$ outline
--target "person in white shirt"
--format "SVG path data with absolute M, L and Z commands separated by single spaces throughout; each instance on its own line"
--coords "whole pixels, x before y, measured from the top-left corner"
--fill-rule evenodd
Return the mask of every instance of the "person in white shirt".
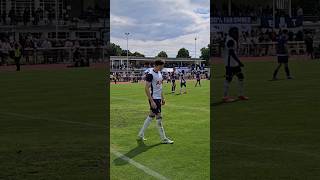
M 238 32 L 238 28 L 233 27 L 229 30 L 229 34 L 226 40 L 225 47 L 225 53 L 224 62 L 226 70 L 226 79 L 224 83 L 224 94 L 223 101 L 226 102 L 232 102 L 236 100 L 233 97 L 229 96 L 229 87 L 233 78 L 233 76 L 237 76 L 239 89 L 238 91 L 239 93 L 238 99 L 241 100 L 248 100 L 248 97 L 244 96 L 244 75 L 241 68 L 245 66 L 243 64 L 238 58 L 236 53 L 237 49 L 237 42 L 239 34 Z
M 154 68 L 150 70 L 146 76 L 146 80 L 145 91 L 147 97 L 149 101 L 150 109 L 150 113 L 144 122 L 144 123 L 140 131 L 139 131 L 137 140 L 140 142 L 145 140 L 144 135 L 144 133 L 147 128 L 150 124 L 153 118 L 156 117 L 157 123 L 157 128 L 158 128 L 161 140 L 161 143 L 166 144 L 173 144 L 174 141 L 170 140 L 166 135 L 163 126 L 162 121 L 161 110 L 161 106 L 165 104 L 165 100 L 163 94 L 162 88 L 163 78 L 161 72 L 161 71 L 164 67 L 165 62 L 161 60 L 157 60 L 156 59 Z

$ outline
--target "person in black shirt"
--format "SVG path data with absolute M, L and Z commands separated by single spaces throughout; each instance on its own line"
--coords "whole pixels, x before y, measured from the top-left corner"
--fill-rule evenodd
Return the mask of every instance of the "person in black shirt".
M 196 73 L 196 77 L 197 83 L 196 81 L 195 87 L 197 87 L 198 83 L 201 88 L 201 82 L 200 71 L 197 71 Z
M 305 40 L 307 55 L 310 56 L 311 59 L 314 59 L 314 51 L 313 42 L 313 38 L 311 34 L 308 34 Z
M 288 63 L 289 56 L 288 49 L 288 32 L 287 30 L 283 30 L 283 32 L 281 32 L 278 38 L 277 51 L 278 61 L 278 65 L 273 74 L 273 79 L 271 80 L 277 80 L 277 76 L 278 72 L 282 65 L 283 63 L 285 67 L 286 76 L 287 74 L 287 79 L 292 79 L 291 75 L 290 74 Z
M 176 85 L 176 81 L 175 83 L 176 77 L 176 70 L 174 66 L 173 71 L 174 72 L 171 72 L 170 76 L 172 88 L 171 87 L 172 93 L 175 93 Z

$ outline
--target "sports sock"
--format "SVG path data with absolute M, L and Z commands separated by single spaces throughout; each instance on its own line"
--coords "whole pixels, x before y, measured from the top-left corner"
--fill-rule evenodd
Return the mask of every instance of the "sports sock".
M 273 78 L 276 78 L 278 73 L 278 69 L 276 69 L 273 74 Z
M 140 131 L 139 132 L 138 136 L 140 137 L 144 137 L 144 133 L 147 128 L 150 124 L 153 118 L 149 116 L 148 116 L 144 122 L 144 123 Z
M 158 118 L 157 121 L 157 126 L 161 140 L 166 139 L 166 137 L 164 129 L 162 123 L 162 118 Z
M 229 86 L 230 82 L 226 80 L 224 82 L 224 97 L 228 96 Z
M 285 70 L 287 77 L 290 77 L 290 73 L 288 65 L 286 65 L 285 68 Z
M 273 74 L 273 75 L 274 80 L 277 76 L 279 70 L 281 66 L 281 64 L 279 64 L 275 70 Z

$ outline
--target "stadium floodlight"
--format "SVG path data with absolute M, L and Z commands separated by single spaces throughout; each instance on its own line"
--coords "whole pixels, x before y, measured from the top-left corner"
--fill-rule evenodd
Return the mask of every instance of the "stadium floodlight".
M 128 46 L 128 42 L 130 33 L 126 32 L 125 35 L 126 35 L 127 45 L 127 66 L 126 70 L 127 68 L 127 73 L 129 73 L 129 59 L 128 54 L 129 56 L 128 52 L 129 52 Z
M 197 48 L 196 47 L 197 37 L 195 37 L 195 58 L 194 56 L 195 60 L 195 64 L 197 64 L 196 59 L 197 58 L 196 54 Z
M 55 25 L 55 39 L 58 40 L 58 8 L 59 8 L 58 4 L 58 0 L 56 0 L 55 3 L 55 22 L 56 20 Z

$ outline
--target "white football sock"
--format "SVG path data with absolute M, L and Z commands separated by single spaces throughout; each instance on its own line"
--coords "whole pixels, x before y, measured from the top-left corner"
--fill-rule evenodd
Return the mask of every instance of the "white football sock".
M 167 139 L 166 138 L 166 137 L 164 129 L 162 123 L 162 119 L 160 118 L 158 119 L 157 120 L 157 126 L 160 136 L 161 140 Z
M 230 82 L 226 80 L 224 82 L 224 97 L 228 96 L 229 86 Z
M 147 128 L 150 124 L 153 118 L 149 116 L 148 116 L 144 122 L 144 123 L 138 135 L 140 137 L 144 137 L 144 133 Z

